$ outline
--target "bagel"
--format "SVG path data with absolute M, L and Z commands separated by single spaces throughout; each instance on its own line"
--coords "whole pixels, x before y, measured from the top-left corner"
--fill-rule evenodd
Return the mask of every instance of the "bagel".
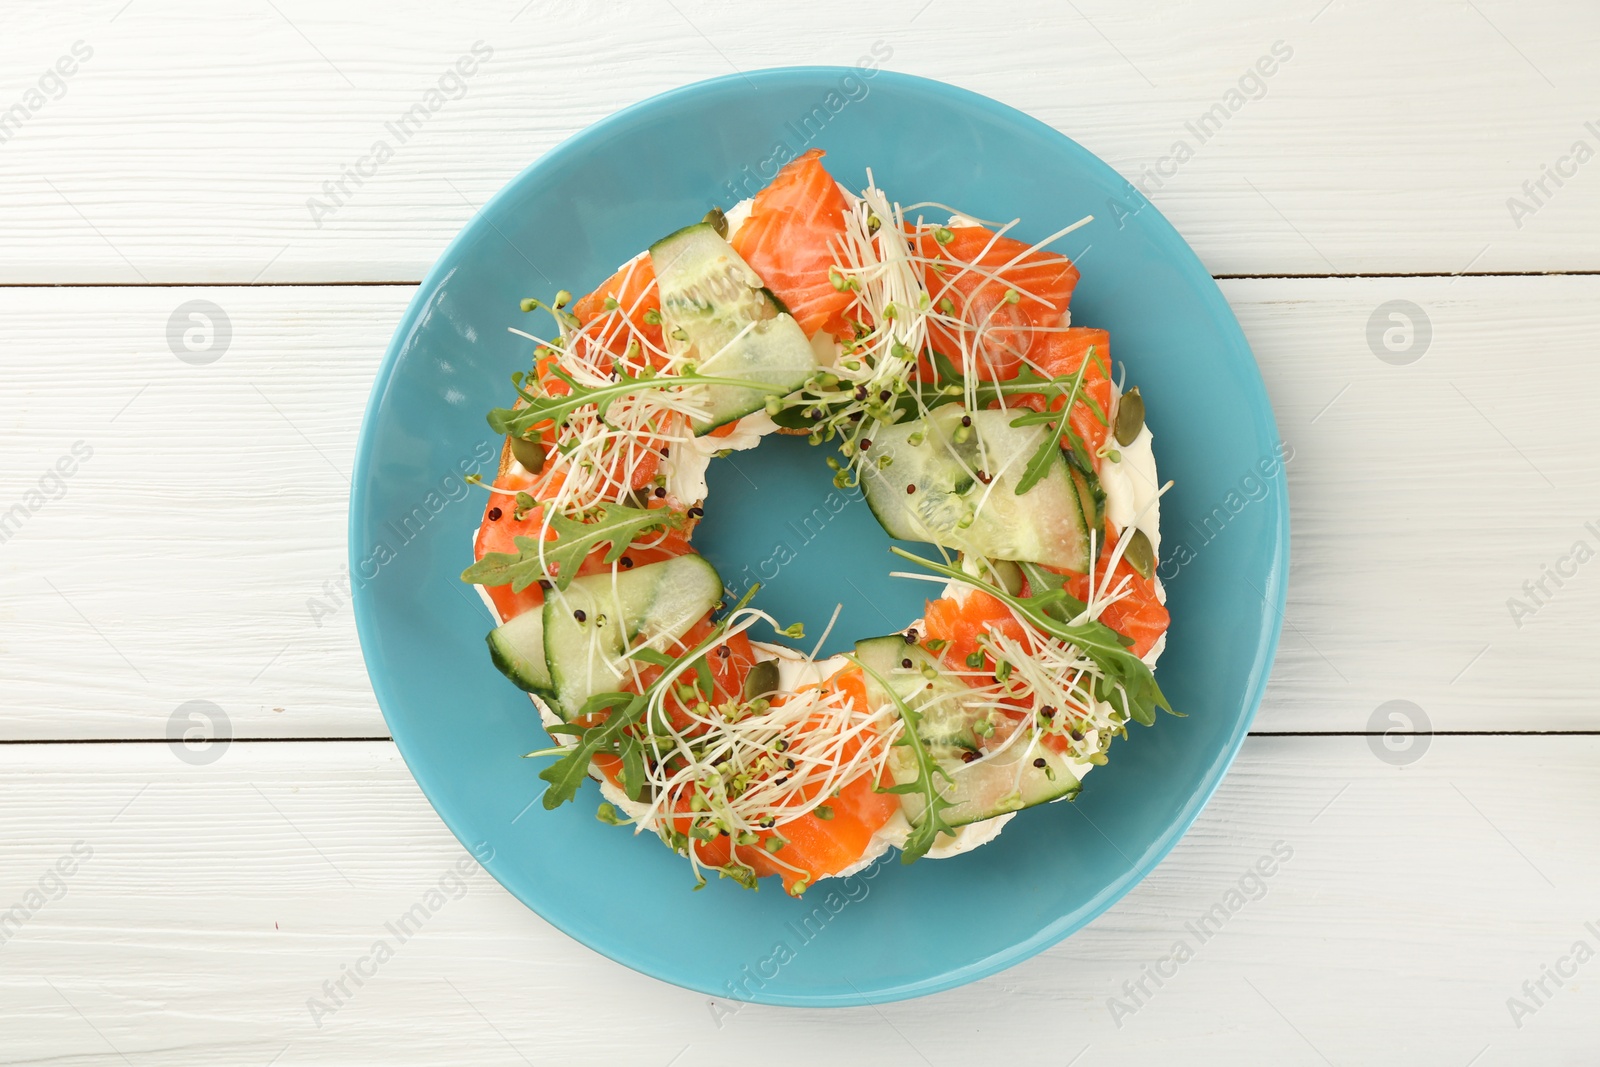
M 774 875 L 793 896 L 825 878 L 850 874 L 896 847 L 904 862 L 957 855 L 991 840 L 1019 809 L 1074 797 L 1115 738 L 1171 709 L 1152 675 L 1170 621 L 1158 577 L 1160 486 L 1139 390 L 1119 388 L 1105 332 L 1072 325 L 1067 307 L 1079 274 L 1071 259 L 944 208 L 939 223 L 910 216 L 871 181 L 857 194 L 839 185 L 812 150 L 792 161 L 754 198 L 665 236 L 582 299 L 524 300 L 555 320 L 548 337 L 516 330 L 535 344 L 532 369 L 513 375 L 516 399 L 488 416 L 506 441 L 464 580 L 476 586 L 498 622 L 487 640 L 494 665 L 531 697 L 554 743 L 540 751 L 547 809 L 574 800 L 586 779 L 599 782 L 601 819 L 651 832 L 687 859 L 697 885 L 712 871 L 749 888 Z M 771 433 L 798 433 L 829 447 L 836 486 L 857 487 L 889 536 L 930 546 L 929 554 L 904 553 L 908 576 L 939 584 L 922 617 L 828 659 L 746 635 L 760 621 L 800 638 L 745 597 L 729 605 L 721 577 L 692 547 L 706 504 L 705 472 L 720 452 L 753 448 Z

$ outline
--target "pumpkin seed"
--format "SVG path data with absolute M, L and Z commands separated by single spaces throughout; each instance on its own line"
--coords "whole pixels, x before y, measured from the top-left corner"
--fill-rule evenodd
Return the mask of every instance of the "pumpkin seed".
M 768 660 L 758 662 L 752 665 L 745 678 L 742 695 L 744 699 L 750 700 L 777 690 L 779 683 L 779 672 L 776 662 Z
M 1144 425 L 1144 405 L 1137 386 L 1120 398 L 1115 421 L 1115 437 L 1118 443 L 1124 446 L 1131 445 L 1137 437 Z
M 1154 554 L 1151 542 L 1143 530 L 1135 529 L 1124 552 L 1124 557 L 1141 576 L 1148 579 L 1152 576 L 1154 569 Z
M 546 460 L 546 452 L 542 440 L 528 438 L 517 435 L 511 435 L 510 440 L 513 458 L 530 473 L 537 474 L 541 472 Z

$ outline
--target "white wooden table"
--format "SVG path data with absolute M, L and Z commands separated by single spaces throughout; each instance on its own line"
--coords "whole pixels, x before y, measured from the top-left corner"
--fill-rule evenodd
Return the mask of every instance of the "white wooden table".
M 808 1063 L 1596 1063 L 1600 977 L 1600 563 L 1600 359 L 1600 10 L 1589 0 L 1523 6 L 1506 0 L 1231 0 L 1167 10 L 1089 0 L 1016 6 L 913 0 L 887 4 L 499 3 L 118 0 L 46 6 L 13 0 L 0 18 L 0 513 L 10 517 L 0 554 L 0 906 L 28 913 L 0 929 L 0 1063 L 187 1065 Z M 563 136 L 656 91 L 737 68 L 855 61 L 877 43 L 891 68 L 940 77 L 1022 107 L 1071 135 L 1145 187 L 1216 274 L 1251 339 L 1289 444 L 1295 557 L 1283 643 L 1255 733 L 1205 815 L 1156 873 L 1087 930 L 1014 970 L 955 992 L 875 1009 L 796 1012 L 712 1001 L 621 969 L 553 930 L 481 874 L 334 1013 L 315 1019 L 307 1005 L 463 855 L 398 760 L 368 686 L 343 588 L 345 507 L 359 411 L 393 325 L 429 262 L 491 192 Z M 365 182 L 331 205 L 323 183 L 337 180 L 478 41 L 493 55 Z M 1293 854 L 1181 967 L 1160 961 L 1275 845 Z M 197 299 L 224 309 L 228 335 L 172 340 L 174 311 Z M 1220 129 L 1201 144 L 1187 125 L 1242 88 Z M 230 738 L 191 748 L 167 739 L 191 722 Z M 1273 47 L 1290 53 L 1267 79 L 1244 77 Z M 1385 316 L 1405 300 L 1415 332 Z

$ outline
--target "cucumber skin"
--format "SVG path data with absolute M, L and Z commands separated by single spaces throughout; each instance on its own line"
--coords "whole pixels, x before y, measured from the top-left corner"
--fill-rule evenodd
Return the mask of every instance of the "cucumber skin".
M 706 418 L 693 422 L 690 429 L 697 437 L 764 408 L 769 395 L 783 396 L 802 386 L 817 368 L 810 342 L 784 306 L 742 258 L 708 223 L 696 223 L 669 234 L 649 247 L 660 290 L 664 333 L 671 351 L 675 329 L 701 334 L 721 328 L 731 337 L 753 321 L 755 325 L 738 345 L 722 355 L 725 363 L 728 355 L 750 357 L 743 366 L 719 367 L 716 357 L 700 368 L 703 373 L 751 380 L 747 389 L 724 386 L 704 386 L 712 400 Z M 699 322 L 680 316 L 672 298 L 707 282 L 717 282 L 717 270 L 728 271 L 727 288 L 713 294 L 719 300 L 703 304 L 707 314 L 694 316 Z M 744 301 L 761 309 L 761 315 L 732 305 Z M 777 381 L 744 372 L 752 371 L 778 376 Z M 770 358 L 765 365 L 759 359 L 764 355 Z M 719 299 L 726 294 L 727 306 Z
M 517 665 L 506 657 L 495 643 L 486 638 L 492 663 L 506 678 L 523 691 L 540 697 L 548 701 L 553 698 L 554 692 L 548 680 L 541 682 L 532 680 L 520 671 Z
M 1029 753 L 1018 743 L 999 758 L 965 763 L 959 753 L 979 751 L 976 738 L 966 727 L 968 742 L 949 731 L 937 738 L 918 733 L 951 779 L 944 794 L 956 803 L 941 813 L 950 826 L 958 827 L 1075 795 L 1082 786 L 1067 757 L 1041 747 Z M 858 640 L 856 647 L 857 659 L 887 677 L 884 665 L 910 659 L 916 667 L 934 660 L 921 646 L 906 643 L 901 634 Z M 960 794 L 994 782 L 985 780 L 990 775 L 1008 775 L 1017 782 L 1017 804 L 980 804 Z M 902 747 L 891 754 L 890 769 L 899 784 L 916 780 L 915 760 Z M 901 810 L 913 824 L 924 810 L 920 794 L 909 793 L 900 795 Z M 869 696 L 880 694 L 886 703 L 889 699 L 869 673 L 867 679 Z M 1031 762 L 1042 757 L 1055 779 Z
M 497 669 L 522 690 L 548 698 L 553 691 L 553 685 L 544 657 L 542 608 L 508 621 L 485 636 L 492 661 Z M 526 649 L 515 646 L 531 644 L 537 645 L 538 658 L 537 663 Z
M 1086 573 L 1088 569 L 1089 519 L 1094 514 L 1092 495 L 1063 452 L 1055 452 L 1049 473 L 1018 500 L 1034 497 L 1036 508 L 1042 510 L 1038 523 L 1020 527 L 1002 522 L 997 528 L 991 512 L 980 514 L 980 521 L 965 529 L 948 525 L 928 530 L 926 506 L 918 507 L 931 491 L 940 508 L 948 508 L 953 500 L 964 501 L 976 486 L 954 458 L 939 455 L 937 449 L 974 449 L 971 445 L 953 445 L 951 422 L 966 411 L 958 405 L 943 405 L 922 419 L 879 427 L 873 434 L 875 450 L 896 460 L 885 472 L 869 464 L 860 482 L 870 510 L 888 535 L 901 540 L 924 541 L 997 559 L 1007 559 L 1007 548 L 1021 550 L 1027 544 L 996 545 L 1006 529 L 1025 529 L 1043 550 L 1025 553 L 1038 562 Z M 1006 414 L 987 409 L 972 413 L 974 435 L 983 434 L 984 442 L 1015 435 L 1015 427 L 992 425 L 987 432 L 983 427 L 1006 419 Z M 987 490 L 990 506 L 1012 510 L 1018 502 L 1009 498 L 1020 469 L 1009 469 Z M 909 445 L 908 438 L 919 431 L 924 436 L 922 445 Z M 1043 519 L 1050 514 L 1070 525 L 1065 529 Z M 905 494 L 907 479 L 918 486 L 917 493 Z
M 613 617 L 608 635 L 623 635 L 604 642 L 606 654 L 619 655 L 654 621 L 670 615 L 674 623 L 668 628 L 648 635 L 648 642 L 679 637 L 715 607 L 723 592 L 722 581 L 710 563 L 697 554 L 687 554 L 636 568 L 616 575 L 617 595 L 614 599 L 611 571 L 574 579 L 566 591 L 566 603 L 551 596 L 543 606 L 545 659 L 551 680 L 551 692 L 547 702 L 556 715 L 569 722 L 593 693 L 609 691 L 604 680 L 592 678 L 594 664 L 586 659 L 580 671 L 571 671 L 569 679 L 563 677 L 562 663 L 574 658 L 577 653 L 562 654 L 561 644 L 564 639 L 588 652 L 589 643 L 584 634 L 603 613 Z M 696 600 L 664 605 L 659 597 L 664 588 L 679 591 L 689 569 L 700 571 L 706 588 Z M 625 613 L 618 600 L 639 597 L 643 602 L 635 613 Z M 586 612 L 586 621 L 580 624 L 567 612 L 575 606 Z M 611 684 L 621 679 L 615 674 Z

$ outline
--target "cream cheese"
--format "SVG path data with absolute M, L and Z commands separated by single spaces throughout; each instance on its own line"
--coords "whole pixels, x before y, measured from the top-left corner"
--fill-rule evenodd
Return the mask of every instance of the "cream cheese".
M 721 451 L 741 451 L 755 448 L 764 436 L 777 430 L 777 426 L 763 410 L 739 418 L 731 433 L 721 437 L 701 436 L 686 436 L 673 442 L 668 457 L 662 462 L 660 469 L 666 480 L 665 486 L 670 497 L 684 504 L 691 504 L 704 501 L 708 491 L 706 476 L 711 461 Z
M 1107 517 L 1120 529 L 1134 527 L 1144 532 L 1150 542 L 1155 558 L 1159 560 L 1160 537 L 1159 518 L 1161 484 L 1158 477 L 1152 446 L 1153 434 L 1146 422 L 1136 439 L 1127 446 L 1113 444 L 1119 459 L 1107 456 L 1102 463 L 1099 478 L 1106 497 Z M 1141 659 L 1153 669 L 1166 645 L 1167 636 L 1164 632 Z M 1121 398 L 1121 390 L 1113 383 L 1112 425 L 1115 425 L 1115 413 Z M 1160 578 L 1155 577 L 1154 586 L 1159 603 L 1166 604 L 1166 594 Z
M 1153 435 L 1147 422 L 1132 443 L 1125 446 L 1112 442 L 1111 446 L 1119 456 L 1115 459 L 1106 455 L 1099 472 L 1100 483 L 1106 495 L 1107 517 L 1120 529 L 1134 527 L 1144 532 L 1159 557 L 1160 538 L 1159 521 L 1159 504 L 1160 488 L 1152 446 Z M 1112 424 L 1115 425 L 1115 413 L 1120 400 L 1120 392 L 1113 384 Z

